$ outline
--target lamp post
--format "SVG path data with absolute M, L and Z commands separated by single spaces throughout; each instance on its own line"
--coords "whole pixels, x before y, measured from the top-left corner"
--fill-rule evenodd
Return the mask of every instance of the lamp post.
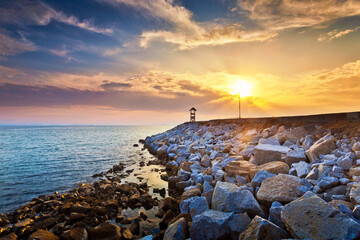
M 239 102 L 239 119 L 241 119 L 241 102 L 240 89 L 239 90 L 238 94 Z

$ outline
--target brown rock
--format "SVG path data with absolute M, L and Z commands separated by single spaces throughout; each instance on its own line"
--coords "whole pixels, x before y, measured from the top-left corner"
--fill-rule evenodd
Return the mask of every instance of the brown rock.
M 108 223 L 104 223 L 90 230 L 90 235 L 91 239 L 102 240 L 120 240 L 122 236 L 120 227 L 116 225 Z
M 14 224 L 13 227 L 14 231 L 16 232 L 25 227 L 30 225 L 35 221 L 29 218 L 27 218 Z
M 181 196 L 180 201 L 182 201 L 189 198 L 196 196 L 201 196 L 201 191 L 197 188 L 192 188 L 192 189 L 185 191 Z
M 133 239 L 133 235 L 129 229 L 125 228 L 123 231 L 122 236 L 123 234 L 123 239 L 128 240 L 129 240 Z
M 255 174 L 261 170 L 265 170 L 270 173 L 275 174 L 283 173 L 284 174 L 288 174 L 290 168 L 289 167 L 286 163 L 279 161 L 272 161 L 274 162 L 270 162 L 256 166 L 252 167 L 250 171 L 250 178 L 252 179 L 255 175 Z
M 13 232 L 5 236 L 1 237 L 0 236 L 0 240 L 17 240 L 17 235 Z
M 248 161 L 232 161 L 225 167 L 225 171 L 228 177 L 236 177 L 236 175 L 239 175 L 244 177 L 248 177 L 250 172 L 252 168 L 256 167 L 257 166 L 253 164 Z
M 273 203 L 271 202 L 278 201 L 283 204 L 289 203 L 297 198 L 296 188 L 301 186 L 301 179 L 297 177 L 283 174 L 278 175 L 270 178 L 265 179 L 262 183 L 258 192 L 257 193 L 257 197 L 258 201 L 269 205 Z
M 72 239 L 77 240 L 88 240 L 88 234 L 85 228 L 81 227 L 77 227 L 73 229 L 72 229 L 69 234 Z
M 41 229 L 37 231 L 30 236 L 28 240 L 57 240 L 60 238 L 55 235 L 49 232 L 50 231 L 42 230 Z

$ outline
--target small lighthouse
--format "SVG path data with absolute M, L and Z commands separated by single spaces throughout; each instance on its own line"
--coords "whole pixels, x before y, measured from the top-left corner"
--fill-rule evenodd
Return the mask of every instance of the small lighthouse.
M 193 107 L 189 110 L 190 112 L 190 122 L 195 122 L 195 113 L 197 110 Z

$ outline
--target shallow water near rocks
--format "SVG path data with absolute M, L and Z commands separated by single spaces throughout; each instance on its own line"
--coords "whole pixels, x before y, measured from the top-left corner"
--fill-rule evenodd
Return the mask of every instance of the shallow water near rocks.
M 140 167 L 139 163 L 152 157 L 147 151 L 141 149 L 141 143 L 138 148 L 133 146 L 138 140 L 157 133 L 163 132 L 171 128 L 170 126 L 42 126 L 28 127 L 0 127 L 0 213 L 8 212 L 28 202 L 33 198 L 43 195 L 70 190 L 75 187 L 77 183 L 91 181 L 94 174 L 108 171 L 115 164 L 123 163 L 127 166 L 125 170 L 134 169 L 123 181 L 143 182 L 147 181 L 150 186 L 163 188 L 167 185 L 160 179 L 160 171 L 156 172 L 152 169 L 161 167 L 151 166 Z M 141 181 L 137 176 L 144 177 Z

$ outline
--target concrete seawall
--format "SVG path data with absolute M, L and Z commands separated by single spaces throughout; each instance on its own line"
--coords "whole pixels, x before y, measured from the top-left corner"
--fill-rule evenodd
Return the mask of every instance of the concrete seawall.
M 340 121 L 360 121 L 360 112 L 346 112 L 342 113 L 330 113 L 326 114 L 308 115 L 293 116 L 273 117 L 248 118 L 244 118 L 238 119 L 239 118 L 225 119 L 215 119 L 207 121 L 196 121 L 199 123 L 215 123 L 213 124 L 219 123 L 228 124 L 233 123 L 237 124 L 256 123 L 264 123 L 268 122 L 275 123 L 284 123 L 288 122 L 299 123 L 330 123 Z

